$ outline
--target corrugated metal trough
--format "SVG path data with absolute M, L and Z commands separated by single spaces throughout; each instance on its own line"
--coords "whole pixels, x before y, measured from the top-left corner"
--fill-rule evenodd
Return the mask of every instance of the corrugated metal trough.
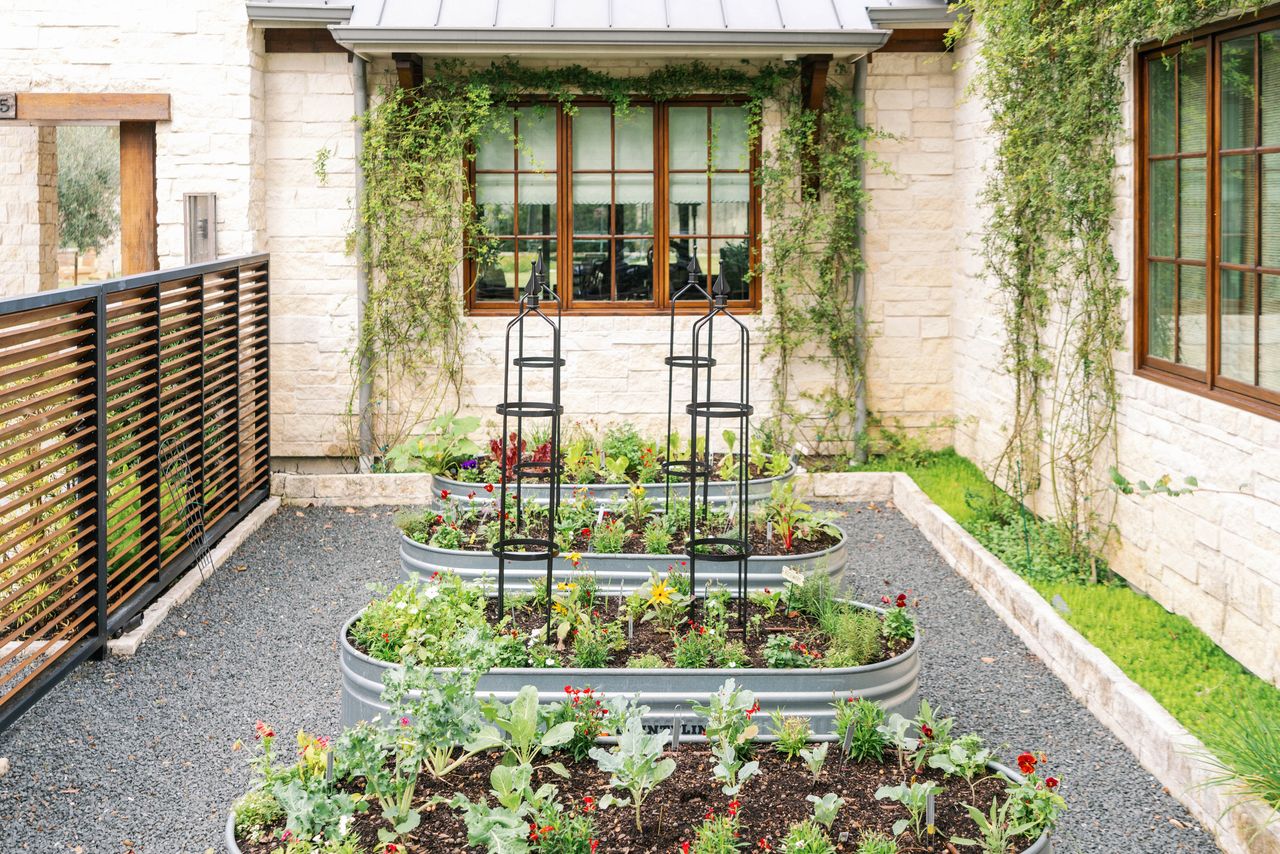
M 455 572 L 466 582 L 496 581 L 499 560 L 491 552 L 443 549 L 420 543 L 402 534 L 400 553 L 404 580 L 430 576 L 439 571 Z M 839 542 L 822 551 L 795 555 L 749 557 L 748 563 L 748 589 L 755 591 L 783 586 L 782 569 L 789 566 L 808 577 L 823 576 L 839 583 L 847 557 L 847 538 L 842 532 Z M 614 554 L 582 553 L 580 570 L 592 573 L 601 591 L 632 591 L 648 580 L 650 567 L 663 572 L 671 565 L 688 561 L 684 555 Z M 531 588 L 531 582 L 545 578 L 545 563 L 508 561 L 505 574 L 506 590 L 527 593 Z M 699 560 L 696 576 L 699 588 L 713 580 L 731 589 L 737 589 L 737 564 Z M 557 577 L 567 577 L 574 569 L 566 557 L 560 557 L 554 567 Z

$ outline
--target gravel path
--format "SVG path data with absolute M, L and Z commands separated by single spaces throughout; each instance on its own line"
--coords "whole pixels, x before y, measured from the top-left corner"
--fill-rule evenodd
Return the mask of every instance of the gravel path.
M 270 720 L 283 735 L 299 728 L 330 734 L 337 725 L 339 693 L 335 646 L 337 627 L 368 598 L 367 582 L 395 581 L 399 565 L 389 510 L 284 509 L 272 519 L 142 646 L 137 657 L 83 665 L 0 738 L 0 755 L 9 757 L 13 768 L 0 781 L 0 852 L 103 854 L 202 854 L 219 851 L 227 807 L 246 785 L 247 769 L 232 742 L 249 737 L 256 718 Z M 850 508 L 844 523 L 853 538 L 851 584 L 865 599 L 911 587 L 922 595 L 921 616 L 927 635 L 921 692 L 993 742 L 1008 744 L 1007 759 L 1024 747 L 1045 750 L 1072 806 L 1054 846 L 1058 854 L 1217 851 L 1210 839 L 1103 727 L 1084 710 L 898 513 L 883 509 Z

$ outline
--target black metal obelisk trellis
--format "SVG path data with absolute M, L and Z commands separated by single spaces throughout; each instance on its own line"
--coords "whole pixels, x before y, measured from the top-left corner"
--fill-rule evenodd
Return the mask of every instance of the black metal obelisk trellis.
M 670 299 L 669 352 L 664 361 L 668 368 L 668 391 L 666 437 L 666 450 L 661 469 L 664 476 L 665 490 L 664 509 L 669 515 L 672 509 L 671 484 L 676 477 L 688 481 L 695 473 L 707 468 L 707 462 L 700 459 L 695 445 L 690 445 L 688 458 L 673 459 L 673 452 L 678 451 L 672 444 L 676 368 L 689 371 L 697 363 L 706 369 L 707 395 L 710 395 L 710 369 L 715 363 L 711 355 L 701 356 L 696 352 L 685 354 L 676 352 L 676 307 L 679 302 L 697 300 L 705 301 L 708 313 L 714 308 L 712 298 L 700 282 L 701 272 L 696 255 L 692 255 L 687 266 L 687 283 Z
M 689 620 L 696 620 L 697 566 L 699 561 L 736 564 L 739 619 L 745 630 L 748 560 L 751 550 L 749 538 L 748 464 L 750 439 L 749 424 L 753 409 L 750 400 L 750 333 L 746 326 L 728 311 L 728 285 L 722 273 L 714 283 L 709 310 L 693 323 L 688 366 L 691 370 L 690 401 L 686 406 L 690 431 L 690 461 L 686 468 L 689 491 L 689 523 L 686 546 L 691 593 Z M 712 471 L 711 426 L 712 421 L 728 425 L 736 424 L 740 457 L 735 465 L 729 467 L 736 475 L 735 489 L 727 507 L 733 525 L 717 535 L 709 529 L 709 483 Z M 713 399 L 712 371 L 718 366 L 714 355 L 714 340 L 718 318 L 729 331 L 728 352 L 736 347 L 738 355 L 738 391 L 736 399 Z M 690 264 L 692 279 L 697 262 Z M 699 452 L 700 422 L 702 447 Z M 731 446 L 725 453 L 735 453 Z
M 554 290 L 548 288 L 545 263 L 539 254 L 522 294 L 517 315 L 505 327 L 503 401 L 495 409 L 502 419 L 502 475 L 499 498 L 499 537 L 491 551 L 498 559 L 497 600 L 499 620 L 505 610 L 506 562 L 546 562 L 547 633 L 550 638 L 552 598 L 554 587 L 554 562 L 559 553 L 553 534 L 558 512 L 561 476 L 560 447 L 560 424 L 563 408 L 561 401 L 561 368 L 566 364 L 561 355 L 560 323 L 561 303 Z M 522 480 L 527 479 L 546 479 L 548 485 L 549 501 L 546 532 L 531 531 L 522 507 Z M 526 419 L 546 419 L 549 423 L 550 454 L 547 461 L 524 460 L 522 451 Z M 525 394 L 525 370 L 546 370 L 550 371 L 549 400 L 531 400 Z M 526 325 L 544 323 L 549 333 L 549 354 L 526 354 Z M 516 461 L 508 467 L 507 444 L 512 420 L 515 424 Z M 556 303 L 556 318 L 549 316 L 541 309 L 544 298 Z M 513 512 L 508 512 L 507 495 L 513 481 L 515 499 Z M 513 337 L 517 352 L 512 356 Z M 514 389 L 511 377 L 515 367 Z

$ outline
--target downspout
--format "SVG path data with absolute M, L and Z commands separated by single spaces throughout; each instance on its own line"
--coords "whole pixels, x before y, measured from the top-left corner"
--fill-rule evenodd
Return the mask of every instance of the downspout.
M 867 346 L 865 332 L 865 306 L 864 275 L 866 240 L 865 235 L 866 205 L 864 188 L 864 199 L 858 211 L 859 227 L 857 233 L 857 247 L 860 264 L 853 272 L 853 294 L 855 309 L 860 320 L 861 338 L 856 344 L 861 350 L 862 376 L 855 390 L 855 437 L 862 438 L 867 429 L 866 370 Z M 866 79 L 869 56 L 864 54 L 853 63 L 853 95 L 855 106 L 855 119 L 860 128 L 865 122 Z M 867 143 L 865 135 L 860 143 L 864 151 L 864 156 L 858 159 L 857 178 L 860 189 L 865 187 L 865 151 Z M 866 454 L 864 443 L 856 442 L 853 454 L 854 461 L 859 464 L 865 462 Z
M 360 212 L 365 189 L 365 177 L 361 160 L 363 145 L 363 120 L 369 104 L 367 80 L 367 60 L 354 53 L 352 59 L 355 114 L 354 182 L 356 203 L 357 231 L 363 230 Z M 372 383 L 368 356 L 362 348 L 359 359 L 357 401 L 358 429 L 358 471 L 370 472 L 374 459 L 371 401 Z M 357 239 L 356 283 L 357 291 L 357 336 L 361 335 L 369 290 L 369 269 L 361 248 L 363 240 Z

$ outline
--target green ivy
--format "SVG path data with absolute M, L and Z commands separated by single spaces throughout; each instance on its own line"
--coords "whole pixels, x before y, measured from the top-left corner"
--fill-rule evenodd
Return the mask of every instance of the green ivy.
M 531 68 L 509 59 L 478 67 L 451 60 L 433 66 L 419 87 L 386 89 L 364 118 L 364 145 L 360 155 L 366 181 L 355 244 L 373 274 L 353 362 L 357 375 L 373 384 L 377 416 L 373 421 L 376 454 L 399 443 L 431 410 L 456 407 L 463 379 L 464 301 L 463 263 L 468 246 L 484 246 L 485 232 L 467 185 L 466 165 L 483 135 L 496 128 L 509 128 L 511 112 L 523 98 L 550 98 L 571 110 L 578 97 L 600 98 L 624 113 L 634 101 L 661 102 L 693 93 L 745 97 L 753 143 L 761 138 L 765 103 L 777 101 L 786 116 L 781 134 L 753 178 L 763 187 L 769 220 L 767 277 L 776 318 L 766 329 L 765 349 L 782 361 L 776 396 L 783 419 L 796 412 L 803 397 L 817 402 L 834 428 L 846 431 L 853 422 L 854 391 L 861 386 L 864 356 L 861 315 L 851 297 L 853 275 L 863 264 L 857 249 L 858 212 L 864 200 L 858 165 L 868 133 L 858 121 L 850 95 L 830 86 L 819 136 L 817 115 L 799 108 L 799 69 L 795 64 L 715 67 L 699 62 L 665 65 L 643 74 L 615 76 L 581 66 Z M 817 360 L 831 367 L 832 381 L 827 389 L 792 391 L 789 368 L 797 360 Z M 805 189 L 800 174 L 811 168 L 823 188 L 820 193 Z
M 1111 243 L 1114 202 L 1115 148 L 1123 132 L 1126 61 L 1137 43 L 1170 38 L 1230 12 L 1264 6 L 1260 0 L 958 0 L 961 20 L 951 35 L 955 41 L 974 23 L 980 32 L 974 89 L 988 107 L 996 147 L 981 200 L 990 212 L 982 242 L 987 271 L 1001 301 L 1005 335 L 1004 366 L 1014 380 L 1014 412 L 995 478 L 1021 491 L 1047 486 L 1056 516 L 1073 551 L 1097 554 L 1110 532 L 1109 513 L 1104 510 L 1107 470 L 1112 461 L 1118 397 L 1114 359 L 1123 345 L 1125 290 L 1117 283 L 1117 262 Z

